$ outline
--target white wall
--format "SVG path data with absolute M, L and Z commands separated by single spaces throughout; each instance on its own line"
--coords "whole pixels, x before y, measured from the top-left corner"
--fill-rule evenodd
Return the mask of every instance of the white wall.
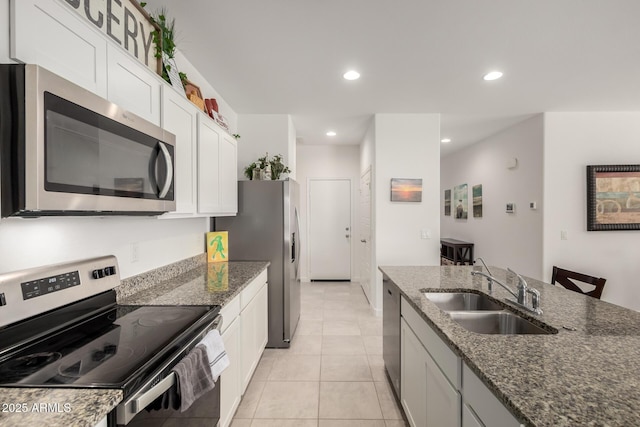
M 351 216 L 351 263 L 352 281 L 359 281 L 359 247 L 357 238 L 360 234 L 358 221 L 359 215 L 358 211 L 359 205 L 359 146 L 315 145 L 298 144 L 297 148 L 298 170 L 298 181 L 300 185 L 301 203 L 300 214 L 301 230 L 304 230 L 305 236 L 302 247 L 301 270 L 301 277 L 303 281 L 309 280 L 309 255 L 308 244 L 309 240 L 308 219 L 308 187 L 309 179 L 318 178 L 347 178 L 351 180 L 352 209 Z M 331 204 L 333 200 L 326 200 Z
M 209 82 L 207 82 L 200 72 L 192 65 L 180 50 L 176 50 L 175 59 L 178 70 L 187 74 L 188 80 L 200 87 L 202 94 L 204 98 L 215 98 L 218 105 L 218 110 L 221 115 L 223 115 L 229 125 L 229 133 L 232 134 L 237 133 L 238 123 L 238 115 L 224 99 L 218 93 Z
M 538 279 L 542 278 L 542 256 L 543 182 L 542 178 L 543 160 L 543 115 L 538 115 L 503 131 L 465 149 L 452 153 L 441 160 L 441 187 L 439 200 L 442 236 L 474 243 L 474 257 L 483 257 L 487 264 L 511 268 L 520 273 Z M 454 185 L 468 184 L 468 219 L 455 219 L 455 201 L 452 200 L 452 216 L 444 216 L 444 190 L 449 189 L 453 192 Z M 473 218 L 472 186 L 482 184 L 483 196 L 483 218 Z M 515 169 L 506 169 L 507 159 L 516 157 L 519 163 Z M 504 207 L 507 202 L 514 202 L 516 206 L 515 214 L 507 214 Z M 531 210 L 528 206 L 530 201 L 537 201 L 537 210 Z
M 102 218 L 88 217 L 81 218 L 69 217 L 27 219 L 13 218 L 0 221 L 0 274 L 25 268 L 112 254 L 118 258 L 121 278 L 126 278 L 174 262 L 203 253 L 205 245 L 205 234 L 208 230 L 209 218 L 180 219 L 162 220 L 152 217 L 106 217 Z M 138 261 L 133 262 L 131 258 L 131 244 L 138 244 Z
M 238 176 L 240 180 L 246 180 L 244 169 L 259 158 L 264 156 L 267 151 L 270 157 L 279 154 L 283 155 L 283 163 L 289 167 L 292 171 L 291 177 L 295 177 L 295 156 L 295 137 L 290 137 L 296 132 L 291 130 L 293 125 L 290 116 L 285 114 L 240 114 L 238 118 L 238 133 L 242 136 L 238 141 Z M 290 147 L 292 143 L 294 147 L 292 151 Z
M 440 174 L 440 116 L 436 114 L 376 114 L 375 119 L 375 181 L 376 267 L 380 265 L 439 265 L 440 218 L 439 214 Z M 390 178 L 421 178 L 423 182 L 422 203 L 402 203 L 390 201 Z M 382 275 L 378 274 L 375 304 L 376 308 L 382 308 Z M 421 233 L 423 229 L 431 231 L 431 239 L 421 240 Z
M 608 279 L 601 299 L 640 311 L 640 263 L 638 263 L 640 231 L 586 231 L 586 165 L 640 164 L 640 112 L 599 112 L 594 113 L 545 113 L 544 182 L 545 201 L 543 267 L 546 281 L 550 279 L 553 265 Z M 568 240 L 560 240 L 560 230 L 567 230 Z

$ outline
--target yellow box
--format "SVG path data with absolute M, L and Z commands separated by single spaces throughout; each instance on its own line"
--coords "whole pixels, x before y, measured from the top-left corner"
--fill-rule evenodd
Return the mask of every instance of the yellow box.
M 228 261 L 228 231 L 219 231 L 217 232 L 209 232 L 206 234 L 207 250 L 207 262 L 215 262 Z

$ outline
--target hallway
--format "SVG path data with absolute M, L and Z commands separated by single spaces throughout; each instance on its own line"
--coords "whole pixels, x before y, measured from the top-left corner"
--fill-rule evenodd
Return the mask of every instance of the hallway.
M 266 349 L 232 422 L 232 427 L 264 427 L 268 426 L 315 427 L 401 427 L 405 425 L 385 376 L 382 354 L 382 317 L 376 317 L 371 310 L 359 284 L 347 282 L 315 282 L 302 284 L 301 305 L 301 318 L 290 349 Z

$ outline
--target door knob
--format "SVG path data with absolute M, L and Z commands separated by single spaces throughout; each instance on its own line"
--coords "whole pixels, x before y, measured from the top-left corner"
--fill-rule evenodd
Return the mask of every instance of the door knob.
M 365 239 L 361 239 L 360 242 L 365 243 L 368 241 Z

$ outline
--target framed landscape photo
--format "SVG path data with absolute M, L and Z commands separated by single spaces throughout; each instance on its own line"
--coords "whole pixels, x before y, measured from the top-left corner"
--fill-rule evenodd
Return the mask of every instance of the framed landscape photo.
M 589 165 L 587 169 L 587 231 L 626 230 L 640 230 L 640 165 Z
M 422 179 L 414 179 L 392 178 L 391 181 L 391 187 L 390 200 L 393 202 L 422 202 Z

